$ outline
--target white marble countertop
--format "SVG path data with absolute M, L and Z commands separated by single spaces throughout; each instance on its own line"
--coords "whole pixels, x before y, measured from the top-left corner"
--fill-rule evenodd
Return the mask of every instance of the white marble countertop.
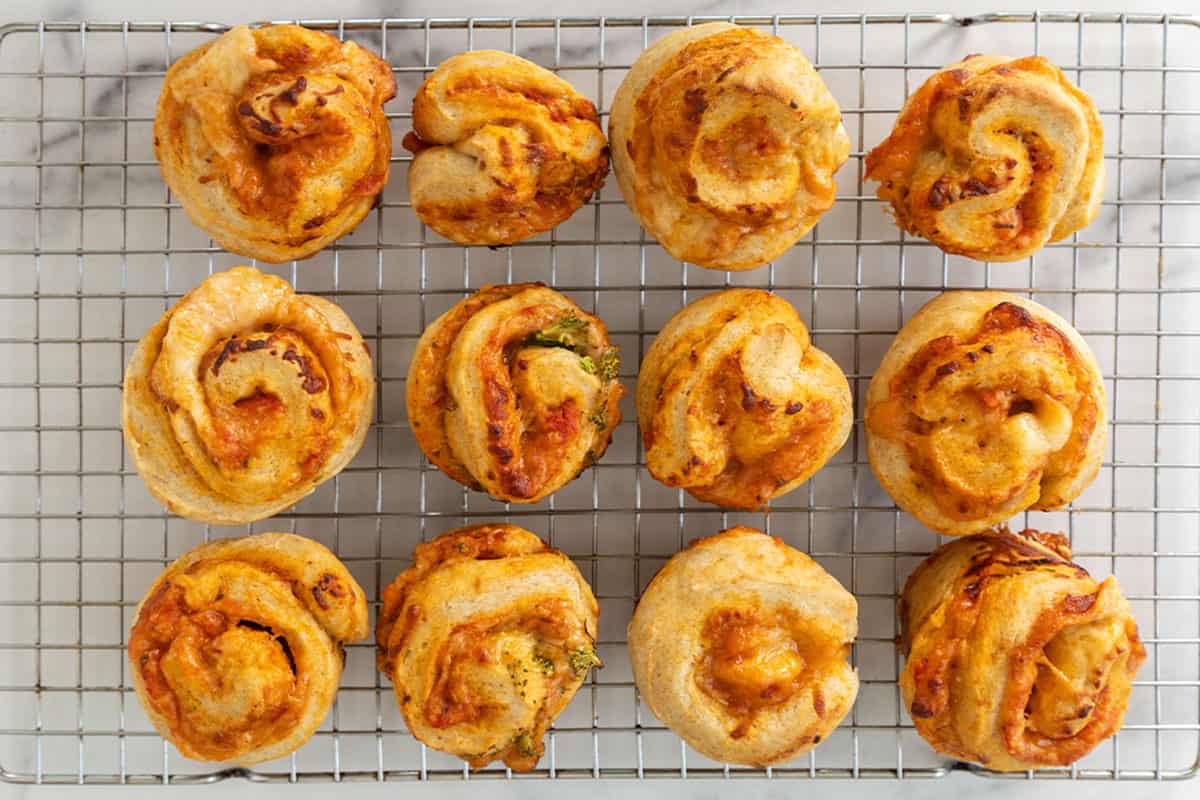
M 627 781 L 488 782 L 482 786 L 458 782 L 321 785 L 261 785 L 232 780 L 213 787 L 183 787 L 164 790 L 172 796 L 214 794 L 239 800 L 281 797 L 331 798 L 351 792 L 364 797 L 398 796 L 460 800 L 563 797 L 566 793 L 589 800 L 636 800 L 727 797 L 736 792 L 754 797 L 781 798 L 820 792 L 823 800 L 850 798 L 922 798 L 926 800 L 948 800 L 970 793 L 981 799 L 997 797 L 1045 800 L 1065 796 L 1106 800 L 1145 798 L 1176 800 L 1200 797 L 1200 781 L 1177 783 L 1079 783 L 984 780 L 962 773 L 938 780 L 890 781 L 769 781 L 756 780 L 683 782 L 674 780 L 639 783 Z M 811 0 L 802 4 L 765 0 L 595 0 L 577 5 L 556 0 L 525 0 L 501 5 L 491 0 L 289 0 L 285 3 L 266 0 L 175 0 L 169 3 L 149 3 L 144 0 L 5 0 L 0 5 L 0 23 L 43 19 L 104 21 L 164 19 L 229 23 L 286 18 L 464 16 L 477 14 L 493 16 L 588 15 L 637 16 L 648 14 L 712 15 L 793 12 L 802 13 L 901 13 L 914 10 L 946 10 L 962 15 L 995 10 L 1028 10 L 1032 3 L 1007 0 L 946 0 L 914 9 L 910 0 L 862 0 L 848 5 L 844 0 Z M 1126 0 L 1088 0 L 1088 11 L 1200 11 L 1197 0 L 1165 0 L 1167 9 L 1133 5 Z M 164 796 L 162 787 L 96 787 L 82 790 L 87 797 L 153 798 Z M 0 786 L 0 797 L 53 796 L 81 790 Z

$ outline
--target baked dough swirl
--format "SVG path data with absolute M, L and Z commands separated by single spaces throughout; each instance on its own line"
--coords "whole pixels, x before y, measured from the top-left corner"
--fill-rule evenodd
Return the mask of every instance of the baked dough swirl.
M 869 385 L 866 407 L 867 455 L 877 478 L 899 506 L 936 531 L 949 535 L 971 534 L 998 523 L 1025 509 L 1058 509 L 1076 497 L 1096 478 L 1107 438 L 1105 392 L 1098 364 L 1084 340 L 1064 319 L 1038 303 L 997 290 L 945 292 L 924 306 L 898 333 Z
M 755 510 L 806 481 L 845 443 L 854 421 L 848 381 L 833 360 L 810 343 L 808 331 L 793 307 L 779 296 L 757 289 L 729 289 L 708 295 L 686 306 L 666 324 L 645 355 L 638 380 L 636 400 L 648 471 L 657 479 L 670 486 L 686 488 L 697 499 L 725 507 Z
M 907 660 L 898 684 L 919 734 L 939 752 L 1002 772 L 1072 764 L 1120 728 L 1134 677 L 1145 656 L 1131 612 L 1113 576 L 1098 582 L 1074 562 L 1064 535 L 1026 530 L 1018 534 L 1001 529 L 950 541 L 925 560 L 909 578 L 900 602 L 901 648 Z
M 245 266 L 210 276 L 180 300 L 140 339 L 125 373 L 122 409 L 126 446 L 150 493 L 171 511 L 190 519 L 217 524 L 238 524 L 263 519 L 296 503 L 322 482 L 339 472 L 361 448 L 374 410 L 374 380 L 370 354 L 356 327 L 339 307 L 317 296 L 296 294 L 286 281 Z
M 621 417 L 618 404 L 625 391 L 618 379 L 618 349 L 610 344 L 604 323 L 561 294 L 539 283 L 487 286 L 453 307 L 427 327 L 416 347 L 407 379 L 407 409 L 414 436 L 429 460 L 453 480 L 507 502 L 534 503 L 557 490 L 602 456 Z
M 1009 58 L 975 55 L 943 69 L 924 83 L 906 102 L 889 137 L 866 156 L 866 177 L 879 182 L 878 196 L 892 205 L 897 224 L 907 232 L 926 238 L 946 252 L 989 261 L 1016 261 L 1087 226 L 1096 217 L 1104 189 L 1103 126 L 1091 99 L 1065 77 L 1060 69 L 1042 57 Z
M 655 716 L 699 752 L 713 760 L 761 767 L 780 763 L 811 749 L 831 732 L 851 708 L 858 690 L 858 675 L 846 660 L 857 631 L 857 606 L 854 597 L 808 556 L 753 528 L 736 527 L 694 542 L 669 560 L 644 591 L 628 627 L 628 643 L 636 685 Z
M 543 753 L 543 734 L 581 686 L 591 667 L 600 664 L 595 647 L 598 607 L 590 588 L 570 559 L 545 545 L 535 534 L 510 524 L 484 524 L 453 530 L 415 548 L 412 566 L 385 589 L 376 631 L 379 669 L 393 681 L 398 705 L 413 736 L 428 746 L 463 758 L 476 770 L 498 759 L 516 771 L 532 771 Z
M 264 533 L 237 539 L 218 540 L 192 549 L 169 566 L 149 588 L 135 613 L 127 651 L 136 695 L 156 729 L 188 758 L 248 766 L 284 756 L 302 746 L 318 727 L 334 701 L 344 661 L 343 644 L 364 639 L 369 633 L 365 595 L 343 564 L 321 544 L 291 533 Z
M 834 175 L 849 156 L 850 146 L 838 105 L 815 70 L 798 49 L 780 39 L 757 30 L 716 22 L 671 32 L 646 50 L 633 65 L 614 97 L 609 129 L 614 167 L 624 200 L 641 225 L 675 258 L 713 269 L 742 270 L 760 266 L 784 252 L 815 225 L 819 217 L 833 205 L 836 191 Z
M 441 63 L 419 89 L 413 101 L 413 130 L 402 142 L 414 155 L 408 176 L 409 191 L 415 214 L 438 233 L 456 242 L 471 245 L 508 245 L 548 231 L 575 213 L 602 185 L 608 170 L 608 150 L 594 104 L 556 74 L 517 56 L 498 51 L 486 50 L 459 54 Z
M 392 136 L 381 105 L 395 96 L 395 83 L 387 62 L 351 42 L 343 43 L 327 34 L 291 24 L 252 29 L 241 25 L 184 55 L 167 71 L 154 122 L 154 147 L 166 182 L 192 221 L 226 250 L 270 263 L 306 258 L 355 228 L 373 207 L 388 178 Z

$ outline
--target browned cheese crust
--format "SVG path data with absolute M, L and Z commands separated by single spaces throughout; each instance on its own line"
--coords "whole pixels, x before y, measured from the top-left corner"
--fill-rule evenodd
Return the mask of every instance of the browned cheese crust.
M 251 28 L 239 26 L 182 57 L 167 71 L 154 122 L 154 147 L 165 181 L 192 221 L 227 251 L 273 263 L 308 257 L 355 228 L 370 211 L 388 179 L 391 154 L 390 130 L 382 106 L 396 94 L 389 64 L 352 42 L 343 43 L 328 34 L 292 25 Z
M 1027 530 L 1017 534 L 1001 529 L 954 540 L 940 548 L 920 565 L 907 582 L 900 604 L 901 648 L 907 660 L 898 684 L 918 733 L 939 752 L 1001 771 L 1017 771 L 1067 765 L 1080 759 L 1121 727 L 1133 680 L 1146 655 L 1127 602 L 1113 577 L 1098 582 L 1073 561 L 1064 535 Z
M 1087 226 L 1096 216 L 1104 190 L 1103 127 L 1092 100 L 1068 80 L 1060 69 L 1042 57 L 1011 58 L 977 55 L 947 67 L 930 78 L 907 100 L 890 135 L 866 156 L 866 177 L 879 183 L 877 195 L 891 204 L 897 224 L 907 232 L 927 238 L 946 252 L 988 261 L 1014 261 L 1027 257 L 1048 243 L 1058 241 Z
M 423 222 L 448 239 L 467 245 L 508 245 L 550 230 L 573 214 L 602 186 L 608 170 L 608 149 L 594 104 L 556 74 L 517 56 L 498 51 L 486 50 L 462 53 L 444 61 L 421 86 L 413 101 L 413 129 L 402 144 L 414 154 L 407 182 L 414 211 Z
M 383 592 L 383 604 L 377 624 L 378 667 L 393 682 L 397 703 L 414 738 L 433 748 L 459 756 L 477 770 L 498 759 L 517 772 L 533 770 L 544 751 L 543 734 L 575 694 L 593 666 L 599 665 L 596 647 L 598 605 L 589 587 L 571 560 L 528 531 L 508 524 L 483 524 L 453 530 L 415 548 L 412 567 L 401 573 Z

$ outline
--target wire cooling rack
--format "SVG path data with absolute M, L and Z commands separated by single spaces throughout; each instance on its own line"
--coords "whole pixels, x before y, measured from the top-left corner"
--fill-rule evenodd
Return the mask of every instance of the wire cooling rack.
M 809 483 L 762 514 L 721 513 L 647 477 L 633 421 L 623 422 L 601 463 L 542 504 L 511 508 L 464 490 L 427 466 L 407 430 L 402 393 L 408 360 L 422 327 L 470 290 L 494 282 L 544 280 L 605 318 L 626 358 L 621 375 L 631 389 L 640 354 L 673 311 L 713 288 L 742 284 L 772 288 L 797 305 L 820 345 L 840 362 L 859 398 L 900 322 L 941 289 L 989 286 L 1025 293 L 1065 314 L 1089 340 L 1103 367 L 1113 412 L 1109 451 L 1097 482 L 1069 509 L 1013 521 L 1070 532 L 1079 560 L 1100 576 L 1115 572 L 1129 596 L 1148 649 L 1122 733 L 1071 768 L 1035 774 L 1062 778 L 1182 778 L 1195 775 L 1200 747 L 1200 129 L 1200 18 L 1162 15 L 998 14 L 967 18 L 915 15 L 738 17 L 798 44 L 818 66 L 841 105 L 855 151 L 839 176 L 839 200 L 810 236 L 769 267 L 740 274 L 714 273 L 675 262 L 639 231 L 611 181 L 592 203 L 549 235 L 499 251 L 453 245 L 420 227 L 406 200 L 407 153 L 398 152 L 382 205 L 355 233 L 309 261 L 272 268 L 303 291 L 324 293 L 348 310 L 372 346 L 379 385 L 376 423 L 358 459 L 294 510 L 248 528 L 218 529 L 171 517 L 152 501 L 122 451 L 119 412 L 121 371 L 135 342 L 169 305 L 209 273 L 245 261 L 220 251 L 188 221 L 161 181 L 150 141 L 154 105 L 165 69 L 176 57 L 225 30 L 223 25 L 167 23 L 34 23 L 0 27 L 0 404 L 7 409 L 0 431 L 0 777 L 15 782 L 207 782 L 234 775 L 260 780 L 375 780 L 512 777 L 500 767 L 469 774 L 460 761 L 420 746 L 406 733 L 388 686 L 373 669 L 373 643 L 352 645 L 335 707 L 321 730 L 296 755 L 249 770 L 224 770 L 186 760 L 154 733 L 132 693 L 123 649 L 133 607 L 167 561 L 209 537 L 283 528 L 319 539 L 334 548 L 372 596 L 402 568 L 415 542 L 470 521 L 508 519 L 536 531 L 575 558 L 601 599 L 600 650 L 604 662 L 556 724 L 536 777 L 928 777 L 963 767 L 934 754 L 914 732 L 898 693 L 894 602 L 906 576 L 938 539 L 896 510 L 867 467 L 861 422 L 844 450 Z M 862 632 L 852 654 L 863 681 L 855 711 L 819 749 L 782 768 L 755 770 L 716 764 L 688 749 L 639 703 L 624 647 L 624 630 L 638 592 L 663 562 L 689 540 L 735 523 L 755 524 L 813 555 L 858 596 Z M 1109 183 L 1099 218 L 1078 235 L 1017 264 L 979 265 L 899 234 L 862 180 L 862 153 L 885 135 L 904 97 L 939 66 L 978 51 L 1046 54 L 1096 99 L 1104 123 Z M 400 92 L 388 109 L 397 143 L 409 126 L 409 100 L 430 68 L 453 53 L 482 46 L 510 50 L 554 69 L 607 110 L 623 74 L 647 43 L 694 18 L 321 20 L 304 22 L 379 51 L 394 67 Z

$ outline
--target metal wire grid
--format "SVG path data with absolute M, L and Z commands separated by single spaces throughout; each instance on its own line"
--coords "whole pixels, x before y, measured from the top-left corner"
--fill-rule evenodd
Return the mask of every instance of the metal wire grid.
M 542 777 L 929 777 L 962 767 L 937 756 L 915 735 L 896 689 L 894 601 L 907 573 L 938 541 L 891 505 L 865 464 L 861 418 L 846 449 L 812 481 L 764 514 L 721 513 L 647 477 L 634 423 L 623 421 L 606 459 L 582 478 L 536 507 L 511 507 L 468 493 L 427 466 L 405 429 L 402 380 L 416 338 L 428 321 L 482 283 L 541 278 L 603 315 L 627 357 L 621 373 L 631 390 L 639 355 L 673 311 L 711 288 L 749 284 L 772 288 L 798 305 L 819 345 L 840 361 L 859 397 L 900 322 L 941 289 L 987 286 L 1022 292 L 1061 311 L 1088 337 L 1104 368 L 1113 410 L 1109 452 L 1097 483 L 1067 512 L 1027 515 L 1029 525 L 1068 530 L 1080 560 L 1100 574 L 1116 573 L 1133 604 L 1149 651 L 1122 734 L 1070 769 L 1039 772 L 1037 778 L 1185 778 L 1195 774 L 1200 756 L 1200 328 L 1199 238 L 1200 19 L 1179 15 L 1036 14 L 737 17 L 798 43 L 818 66 L 841 104 L 856 150 L 841 172 L 838 204 L 800 245 L 768 268 L 741 274 L 712 273 L 674 262 L 633 223 L 612 184 L 555 233 L 502 251 L 458 247 L 424 230 L 411 214 L 404 187 L 407 154 L 394 157 L 394 174 L 379 210 L 358 231 L 310 261 L 273 268 L 303 290 L 325 293 L 346 308 L 372 344 L 379 384 L 377 422 L 362 453 L 342 474 L 286 515 L 229 531 L 171 518 L 149 498 L 122 452 L 118 410 L 121 371 L 134 343 L 161 312 L 208 273 L 239 263 L 193 229 L 161 184 L 149 140 L 154 101 L 167 64 L 226 26 L 173 23 L 35 23 L 0 27 L 0 219 L 0 399 L 10 411 L 0 430 L 0 777 L 12 782 L 189 783 L 239 775 L 257 780 L 371 780 L 512 777 L 504 768 L 469 774 L 463 764 L 412 741 L 373 665 L 373 644 L 352 644 L 337 703 L 322 730 L 299 753 L 248 772 L 191 763 L 156 736 L 133 697 L 123 653 L 131 612 L 148 583 L 173 557 L 208 537 L 287 527 L 323 541 L 336 550 L 372 596 L 402 568 L 414 542 L 472 520 L 505 518 L 536 531 L 576 559 L 601 599 L 600 651 L 605 662 L 558 721 L 536 774 Z M 852 715 L 818 750 L 782 768 L 755 770 L 712 763 L 686 747 L 640 706 L 624 650 L 624 628 L 638 592 L 662 563 L 688 540 L 740 521 L 766 529 L 815 556 L 859 597 L 862 631 L 853 653 L 863 687 Z M 978 266 L 898 234 L 862 181 L 862 152 L 885 134 L 903 97 L 939 65 L 978 50 L 1045 53 L 1096 97 L 1105 123 L 1110 184 L 1100 218 L 1086 231 L 1019 264 Z M 598 101 L 603 117 L 622 74 L 647 42 L 696 18 L 588 19 L 479 19 L 305 20 L 380 51 L 393 65 L 400 93 L 389 109 L 396 141 L 409 128 L 408 100 L 431 67 L 455 51 L 488 46 L 510 50 L 554 69 Z

